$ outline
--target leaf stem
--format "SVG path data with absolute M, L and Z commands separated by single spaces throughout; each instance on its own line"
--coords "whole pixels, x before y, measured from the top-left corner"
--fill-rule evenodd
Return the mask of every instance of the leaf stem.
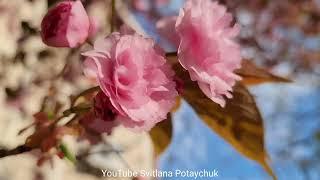
M 74 97 L 72 99 L 71 103 L 71 107 L 73 107 L 79 98 L 86 95 L 94 92 L 100 90 L 100 87 L 98 86 L 94 86 L 96 87 L 93 87 L 83 91 Z

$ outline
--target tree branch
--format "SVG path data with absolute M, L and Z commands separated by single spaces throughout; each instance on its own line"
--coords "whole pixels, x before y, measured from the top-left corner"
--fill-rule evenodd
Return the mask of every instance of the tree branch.
M 16 155 L 31 151 L 33 149 L 24 145 L 20 145 L 22 146 L 19 146 L 15 148 L 10 150 L 0 149 L 0 158 L 4 158 L 4 157 Z

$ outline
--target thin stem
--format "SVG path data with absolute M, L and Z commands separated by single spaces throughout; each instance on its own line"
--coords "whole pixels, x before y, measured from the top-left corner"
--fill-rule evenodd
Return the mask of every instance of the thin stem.
M 70 121 L 66 123 L 66 126 L 69 126 L 73 124 L 79 117 L 79 116 L 77 113 Z
M 177 56 L 177 52 L 168 52 L 167 54 L 166 52 L 166 57 L 175 56 Z
M 77 115 L 82 112 L 86 112 L 90 110 L 91 108 L 91 106 L 85 106 L 81 105 L 79 106 L 75 106 L 76 103 L 79 98 L 86 95 L 94 92 L 100 90 L 100 88 L 99 86 L 95 86 L 95 87 L 90 88 L 83 91 L 71 99 L 71 103 L 70 108 L 64 111 L 63 110 L 62 116 L 56 119 L 55 124 L 59 122 L 59 121 L 65 117 L 67 117 L 72 114 L 76 114 L 76 116 L 70 120 L 67 125 L 71 124 L 74 120 L 75 121 L 78 116 Z
M 115 21 L 115 10 L 116 12 L 115 7 L 115 0 L 111 0 L 111 14 L 110 23 L 111 29 L 111 33 L 114 32 L 115 28 L 114 26 L 115 24 L 114 19 Z
M 19 131 L 18 134 L 19 135 L 23 134 L 24 132 L 35 125 L 35 123 L 33 123 L 24 128 Z
M 177 52 L 168 52 L 170 53 L 166 53 L 165 55 L 170 65 L 171 64 L 173 66 L 177 64 L 178 62 Z
M 71 58 L 76 51 L 76 49 L 71 49 L 68 54 L 66 58 L 65 57 L 65 61 L 66 61 L 64 66 L 60 72 L 55 76 L 54 76 L 52 80 L 56 80 L 64 76 L 64 75 L 69 67 L 72 63 L 72 62 Z
M 88 40 L 85 42 L 92 47 L 94 47 L 94 43 L 92 41 Z

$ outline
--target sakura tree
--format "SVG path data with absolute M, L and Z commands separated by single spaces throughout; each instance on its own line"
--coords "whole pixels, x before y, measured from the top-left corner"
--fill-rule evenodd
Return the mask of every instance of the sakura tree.
M 251 61 L 244 59 L 241 54 L 241 48 L 245 43 L 239 36 L 241 25 L 235 20 L 233 12 L 229 11 L 230 2 L 224 3 L 208 0 L 186 0 L 178 15 L 157 19 L 156 27 L 163 38 L 169 41 L 176 51 L 166 52 L 160 44 L 127 21 L 120 13 L 121 9 L 116 7 L 126 4 L 140 11 L 147 11 L 155 5 L 167 4 L 169 1 L 144 1 L 138 0 L 126 2 L 112 0 L 103 2 L 109 14 L 107 26 L 103 27 L 92 17 L 87 12 L 87 7 L 96 1 L 64 0 L 66 1 L 50 1 L 51 6 L 43 18 L 39 33 L 35 32 L 36 36 L 41 36 L 43 43 L 54 48 L 68 48 L 69 55 L 78 55 L 78 72 L 80 66 L 80 72 L 69 76 L 82 76 L 90 81 L 90 86 L 73 95 L 63 102 L 58 102 L 56 98 L 57 94 L 54 90 L 62 87 L 52 87 L 53 91 L 48 93 L 47 99 L 43 101 L 43 107 L 34 114 L 34 122 L 20 131 L 20 135 L 33 126 L 34 131 L 26 140 L 24 144 L 10 150 L 0 150 L 0 157 L 6 157 L 36 150 L 40 150 L 38 164 L 40 166 L 48 161 L 54 156 L 65 157 L 76 164 L 78 156 L 70 152 L 67 145 L 61 141 L 64 135 L 72 135 L 80 141 L 88 141 L 92 144 L 96 144 L 102 141 L 101 134 L 112 134 L 115 127 L 122 126 L 137 133 L 148 132 L 152 139 L 157 156 L 161 154 L 169 144 L 172 136 L 172 121 L 171 114 L 177 110 L 182 99 L 190 104 L 202 120 L 215 132 L 228 142 L 238 151 L 248 158 L 257 162 L 275 179 L 275 175 L 269 165 L 268 155 L 264 147 L 264 132 L 262 119 L 254 98 L 248 90 L 247 86 L 270 82 L 291 82 L 288 79 L 271 74 L 266 70 L 257 66 Z M 51 81 L 61 78 L 67 78 L 67 70 L 76 62 L 71 62 L 66 58 L 64 67 L 60 73 L 54 76 Z M 150 19 L 158 16 L 150 13 Z M 103 36 L 98 36 L 99 32 L 104 32 Z

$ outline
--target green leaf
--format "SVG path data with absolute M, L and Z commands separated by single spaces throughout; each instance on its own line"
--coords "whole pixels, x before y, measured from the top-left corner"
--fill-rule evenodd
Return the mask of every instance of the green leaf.
M 64 155 L 70 162 L 75 163 L 76 161 L 76 159 L 72 152 L 71 152 L 67 146 L 68 145 L 66 145 L 63 143 L 61 143 L 59 147 L 61 151 Z

